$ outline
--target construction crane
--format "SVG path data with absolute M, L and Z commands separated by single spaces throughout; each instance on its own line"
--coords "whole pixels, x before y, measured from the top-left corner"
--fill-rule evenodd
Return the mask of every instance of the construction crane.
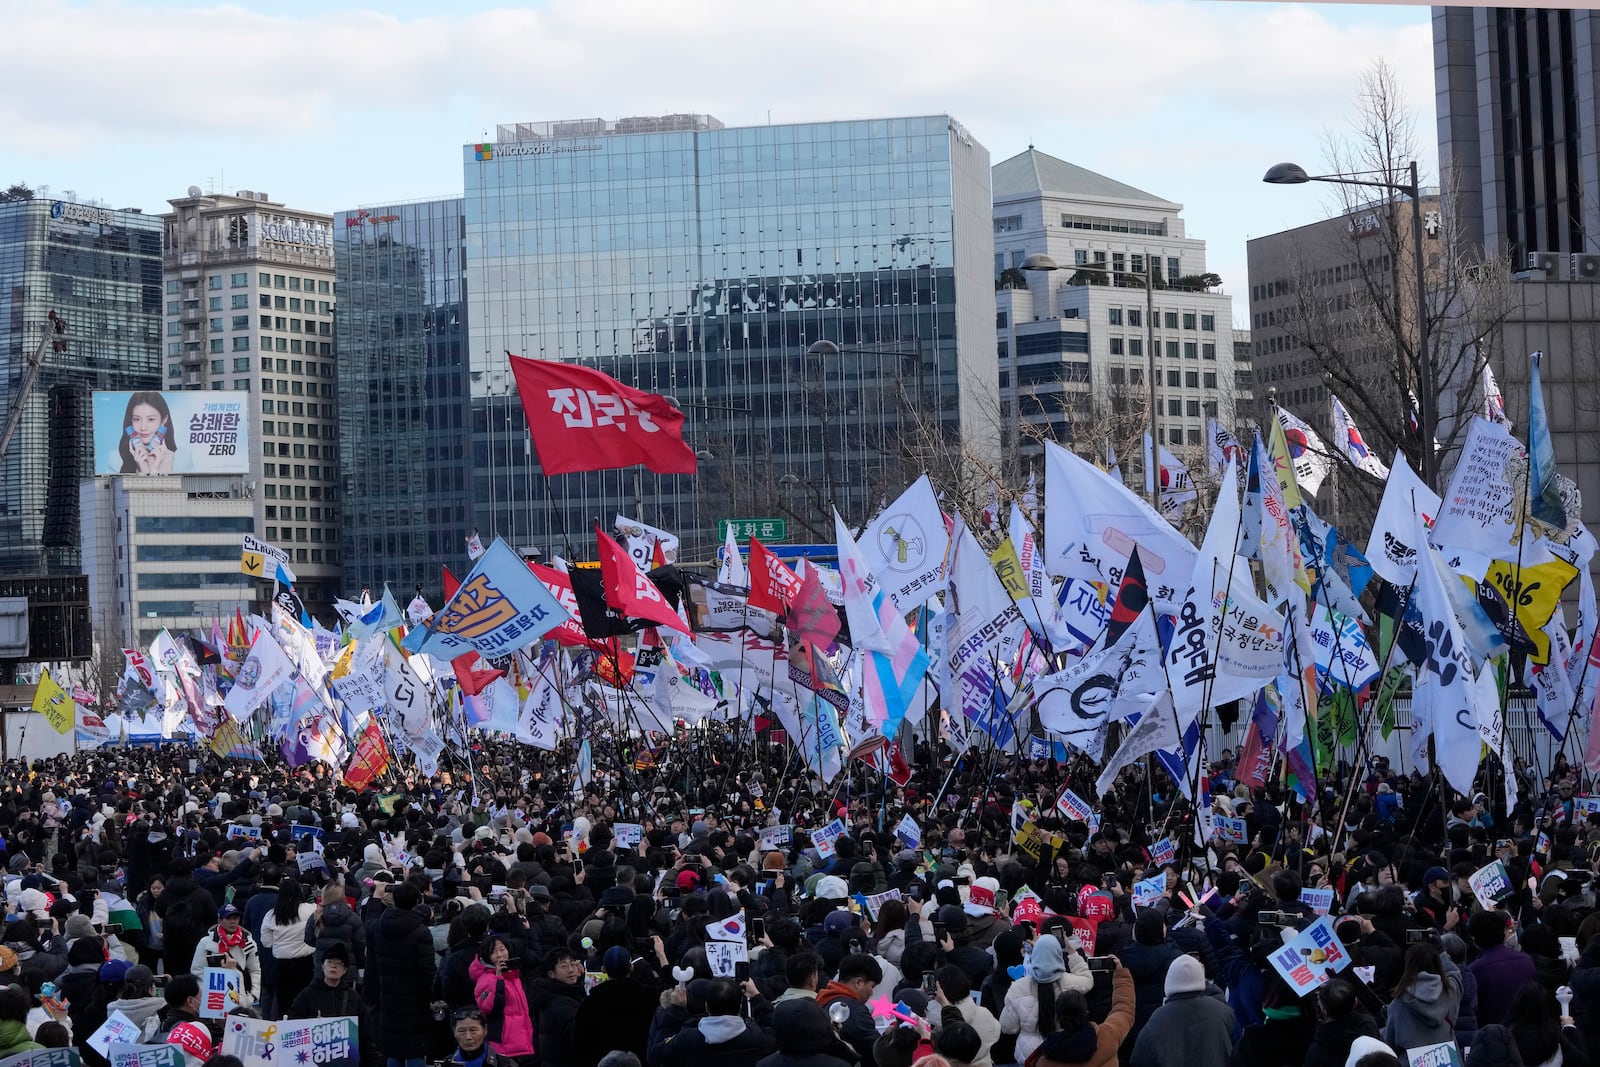
M 26 402 L 38 377 L 47 349 L 60 354 L 66 352 L 66 335 L 67 323 L 52 309 L 48 314 L 48 324 L 37 347 L 24 366 L 21 378 L 6 417 L 3 429 L 0 433 L 0 464 L 5 460 L 12 437 L 20 423 Z

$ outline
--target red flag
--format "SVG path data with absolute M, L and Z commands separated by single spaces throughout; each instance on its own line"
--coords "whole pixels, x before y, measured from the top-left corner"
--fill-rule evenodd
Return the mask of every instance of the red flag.
M 628 685 L 633 675 L 636 658 L 633 654 L 622 648 L 616 638 L 605 641 L 606 650 L 602 651 L 595 664 L 595 673 L 598 678 L 615 688 L 623 688 Z
M 839 634 L 841 627 L 837 611 L 828 599 L 822 586 L 817 568 L 807 563 L 802 565 L 804 575 L 789 607 L 786 625 L 794 634 L 818 648 L 828 648 Z
M 682 620 L 653 582 L 638 569 L 630 554 L 597 525 L 596 530 L 604 591 L 607 603 L 627 617 L 647 620 L 680 632 L 689 632 Z
M 659 474 L 695 474 L 697 457 L 682 438 L 683 414 L 663 397 L 626 386 L 600 371 L 561 362 L 509 356 L 538 460 L 546 474 L 561 474 L 642 465 Z
M 446 603 L 455 595 L 460 586 L 460 581 L 453 574 L 447 566 L 441 565 L 441 576 L 444 599 Z
M 503 671 L 495 669 L 479 671 L 474 668 L 479 658 L 477 651 L 469 651 L 451 660 L 457 683 L 464 695 L 475 696 L 491 683 L 504 675 Z
M 369 722 L 359 739 L 354 756 L 344 775 L 345 783 L 355 789 L 362 789 L 385 771 L 389 761 L 389 752 L 377 722 Z
M 557 568 L 529 562 L 528 567 L 557 599 L 568 614 L 568 618 L 561 624 L 545 635 L 566 647 L 599 647 L 597 643 L 591 640 L 583 629 L 579 604 L 569 575 Z
M 909 783 L 912 777 L 912 772 L 902 752 L 899 740 L 895 739 L 888 748 L 888 764 L 886 776 L 897 785 L 904 787 Z
M 769 551 L 753 536 L 750 540 L 749 565 L 751 590 L 748 602 L 751 606 L 783 615 L 789 603 L 801 591 L 801 582 L 791 569 Z

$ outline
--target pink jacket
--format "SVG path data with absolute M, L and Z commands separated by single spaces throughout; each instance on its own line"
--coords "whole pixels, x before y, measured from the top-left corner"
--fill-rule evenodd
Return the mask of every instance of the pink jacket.
M 475 1002 L 486 1018 L 491 1038 L 490 1045 L 497 1052 L 510 1057 L 531 1056 L 534 1052 L 534 1027 L 519 971 L 509 969 L 497 977 L 492 966 L 474 958 L 468 971 L 475 984 Z

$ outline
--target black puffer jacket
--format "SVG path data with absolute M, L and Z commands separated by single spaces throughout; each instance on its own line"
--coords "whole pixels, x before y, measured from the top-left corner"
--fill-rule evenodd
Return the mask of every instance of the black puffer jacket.
M 416 1058 L 427 1046 L 433 1027 L 430 1003 L 435 971 L 435 953 L 431 934 L 422 917 L 414 911 L 386 908 L 368 927 L 369 957 L 366 984 L 368 1002 L 376 1005 L 380 1048 L 385 1056 L 402 1059 Z
M 1133 980 L 1135 991 L 1135 1023 L 1121 1046 L 1124 1054 L 1130 1054 L 1135 1041 L 1152 1014 L 1163 1004 L 1165 996 L 1165 978 L 1171 963 L 1183 953 L 1170 939 L 1158 945 L 1147 945 L 1134 940 L 1122 946 L 1116 953 L 1117 958 Z
M 838 1040 L 826 1013 L 813 999 L 803 998 L 783 1002 L 774 1006 L 772 1030 L 778 1051 L 757 1062 L 756 1067 L 851 1067 L 844 1057 L 852 1049 Z
M 586 991 L 581 983 L 568 984 L 543 976 L 531 982 L 525 982 L 528 1005 L 535 1022 L 535 1045 L 541 1067 L 578 1067 L 574 1036 L 574 1023 Z
M 306 921 L 305 942 L 314 946 L 317 966 L 325 959 L 327 949 L 335 944 L 342 944 L 349 950 L 351 963 L 358 969 L 366 963 L 366 937 L 362 923 L 351 907 L 342 900 L 323 905 L 320 917 L 315 914 Z

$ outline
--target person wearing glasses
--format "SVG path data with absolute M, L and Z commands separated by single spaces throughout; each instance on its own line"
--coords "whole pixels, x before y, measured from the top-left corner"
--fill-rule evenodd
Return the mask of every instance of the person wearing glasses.
M 453 1017 L 453 1035 L 457 1046 L 447 1062 L 465 1067 L 518 1067 L 515 1060 L 493 1050 L 488 1043 L 488 1029 L 481 1010 L 474 1008 L 466 1008 L 455 1011 Z

